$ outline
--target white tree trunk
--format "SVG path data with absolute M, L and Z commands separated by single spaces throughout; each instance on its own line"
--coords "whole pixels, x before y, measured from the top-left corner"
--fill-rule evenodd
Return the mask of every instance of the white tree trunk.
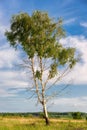
M 43 104 L 43 111 L 46 124 L 47 125 L 49 125 L 49 119 L 47 110 L 45 101 Z

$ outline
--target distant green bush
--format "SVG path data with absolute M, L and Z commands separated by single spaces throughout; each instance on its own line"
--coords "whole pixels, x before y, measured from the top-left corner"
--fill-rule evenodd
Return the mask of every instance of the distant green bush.
M 87 122 L 87 115 L 85 119 L 86 119 Z
M 44 118 L 44 116 L 43 112 L 40 112 L 39 115 L 40 118 Z
M 82 119 L 82 116 L 80 112 L 73 112 L 72 115 L 73 119 Z

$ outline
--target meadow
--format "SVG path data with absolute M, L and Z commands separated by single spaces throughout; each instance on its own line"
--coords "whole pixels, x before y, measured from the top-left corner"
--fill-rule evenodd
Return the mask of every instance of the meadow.
M 50 125 L 48 126 L 46 126 L 44 120 L 42 118 L 36 117 L 4 117 L 0 116 L 0 130 L 87 130 L 87 121 L 82 119 L 82 120 L 66 119 L 60 118 L 62 119 L 51 118 L 50 121 Z

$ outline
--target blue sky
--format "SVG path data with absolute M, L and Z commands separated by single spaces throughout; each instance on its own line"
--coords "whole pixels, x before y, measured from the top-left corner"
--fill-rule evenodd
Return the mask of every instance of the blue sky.
M 11 16 L 20 12 L 26 12 L 30 14 L 31 15 L 33 11 L 38 10 L 44 11 L 48 12 L 49 16 L 58 19 L 56 18 L 62 17 L 63 19 L 63 26 L 66 31 L 66 38 L 60 40 L 63 45 L 71 46 L 69 47 L 74 47 L 81 53 L 82 57 L 82 62 L 77 64 L 70 74 L 62 81 L 67 83 L 68 81 L 72 80 L 72 85 L 67 88 L 64 92 L 57 97 L 56 97 L 49 103 L 48 108 L 49 111 L 80 111 L 87 112 L 87 59 L 87 1 L 85 0 L 52 0 L 54 1 L 46 0 L 39 0 L 41 1 L 33 0 L 27 0 L 23 1 L 19 0 L 0 0 L 0 112 L 25 112 L 40 111 L 42 110 L 41 106 L 35 104 L 37 104 L 37 103 L 35 99 L 28 100 L 29 96 L 29 94 L 25 89 L 30 83 L 28 80 L 26 72 L 23 70 L 19 69 L 17 65 L 22 62 L 21 56 L 22 52 L 18 51 L 16 51 L 11 47 L 9 45 L 4 35 L 5 30 L 9 28 Z M 22 55 L 23 58 L 25 56 L 23 55 Z

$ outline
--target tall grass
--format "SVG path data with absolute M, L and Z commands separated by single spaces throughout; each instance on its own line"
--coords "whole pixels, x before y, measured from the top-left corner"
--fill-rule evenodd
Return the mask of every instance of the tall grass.
M 83 120 L 79 121 L 72 120 L 68 120 L 58 119 L 60 120 L 56 119 L 51 119 L 51 123 L 50 126 L 46 126 L 45 123 L 42 119 L 38 118 L 23 118 L 25 117 L 17 118 L 19 117 L 13 118 L 15 117 L 11 118 L 13 117 L 9 118 L 11 117 L 8 118 L 4 117 L 0 117 L 0 130 L 87 130 L 87 122 Z

